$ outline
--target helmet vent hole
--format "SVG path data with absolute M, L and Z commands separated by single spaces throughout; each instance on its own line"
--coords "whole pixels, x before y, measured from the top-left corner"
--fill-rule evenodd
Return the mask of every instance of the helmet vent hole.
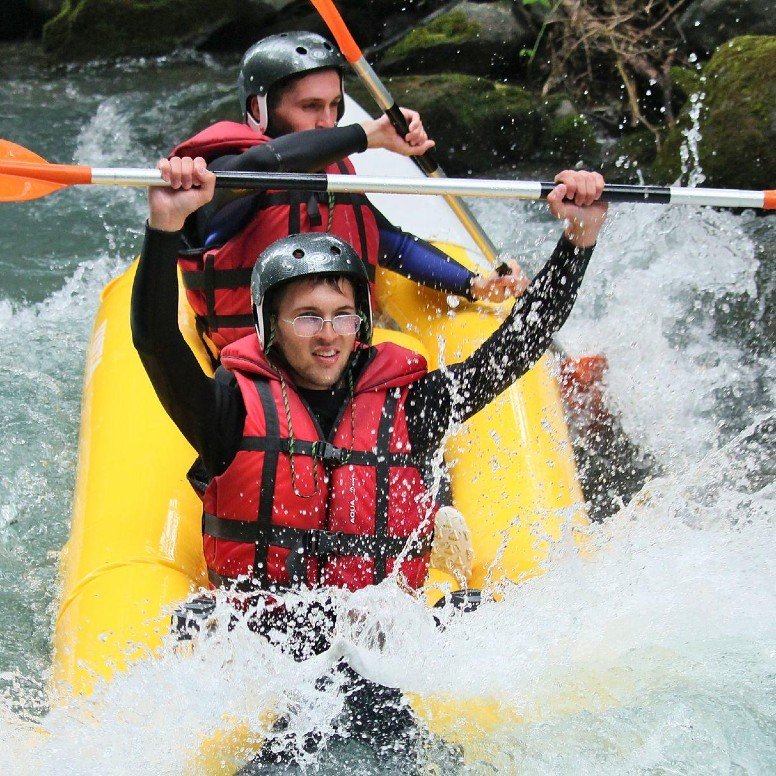
M 332 51 L 333 49 L 332 45 L 328 42 L 324 42 L 324 49 L 325 47 L 328 51 Z
M 303 258 L 305 254 L 304 250 L 298 248 L 294 250 L 292 255 L 296 258 L 299 259 Z
M 307 49 L 304 46 L 300 46 L 296 48 L 296 52 L 302 55 L 304 55 L 308 53 Z
M 337 255 L 337 256 L 341 254 L 341 249 L 337 246 L 331 246 L 331 252 L 333 255 Z

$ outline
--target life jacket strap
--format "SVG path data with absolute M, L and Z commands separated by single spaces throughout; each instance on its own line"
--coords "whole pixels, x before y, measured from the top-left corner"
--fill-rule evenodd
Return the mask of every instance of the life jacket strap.
M 306 580 L 307 560 L 312 557 L 325 558 L 332 556 L 357 556 L 371 558 L 394 558 L 402 555 L 407 558 L 420 558 L 431 552 L 433 535 L 416 537 L 398 537 L 381 535 L 349 534 L 318 529 L 303 529 L 286 526 L 270 525 L 266 544 L 290 550 L 287 562 L 287 571 L 293 584 L 303 584 Z M 220 518 L 206 512 L 203 516 L 203 533 L 222 540 L 245 543 L 254 543 L 257 539 L 257 523 L 253 521 L 242 521 Z
M 327 441 L 310 441 L 294 439 L 292 446 L 290 438 L 243 437 L 239 450 L 255 452 L 280 452 L 291 455 L 292 449 L 294 455 L 309 456 L 332 468 L 344 465 L 352 465 L 376 467 L 383 464 L 387 467 L 417 467 L 417 462 L 413 454 L 390 452 L 381 455 L 370 451 L 356 451 L 336 446 Z
M 214 269 L 208 273 L 212 282 L 212 287 L 218 289 L 234 289 L 246 287 L 250 287 L 252 268 L 233 268 L 229 269 Z M 185 287 L 189 290 L 204 290 L 208 286 L 205 275 L 201 270 L 184 270 L 182 274 Z

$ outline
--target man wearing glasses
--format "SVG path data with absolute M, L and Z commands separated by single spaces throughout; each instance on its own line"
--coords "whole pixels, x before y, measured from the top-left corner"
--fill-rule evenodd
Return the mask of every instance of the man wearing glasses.
M 203 372 L 178 329 L 176 263 L 179 232 L 187 216 L 213 197 L 215 178 L 201 158 L 174 158 L 158 165 L 171 187 L 149 189 L 150 218 L 133 288 L 131 314 L 134 343 L 163 406 L 201 458 L 208 476 L 203 484 L 203 543 L 211 585 L 254 594 L 263 604 L 264 619 L 255 628 L 268 636 L 289 627 L 301 630 L 294 653 L 300 659 L 326 648 L 326 625 L 305 634 L 308 619 L 296 616 L 291 624 L 281 599 L 283 589 L 328 587 L 358 590 L 395 574 L 410 589 L 422 586 L 428 567 L 435 508 L 417 465 L 439 445 L 448 428 L 471 417 L 521 376 L 538 360 L 570 312 L 607 210 L 600 200 L 604 180 L 596 173 L 566 171 L 547 201 L 553 214 L 568 224 L 553 254 L 494 334 L 465 361 L 428 373 L 423 357 L 394 344 L 371 345 L 372 319 L 368 276 L 361 259 L 347 243 L 327 233 L 289 235 L 271 244 L 257 260 L 250 283 L 256 331 L 222 349 L 220 369 L 212 379 Z M 399 692 L 385 689 L 379 704 L 395 711 L 402 707 Z

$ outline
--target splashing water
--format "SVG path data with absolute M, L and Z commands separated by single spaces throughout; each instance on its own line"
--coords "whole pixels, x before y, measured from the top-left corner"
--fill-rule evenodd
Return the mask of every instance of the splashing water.
M 320 681 L 343 656 L 367 678 L 419 695 L 447 695 L 463 706 L 481 697 L 498 699 L 504 720 L 482 736 L 473 759 L 457 767 L 461 773 L 771 773 L 776 762 L 776 639 L 773 342 L 751 349 L 746 339 L 721 332 L 720 309 L 731 297 L 763 301 L 773 228 L 750 215 L 641 205 L 614 207 L 571 317 L 560 338 L 573 353 L 604 352 L 609 362 L 608 391 L 630 436 L 658 460 L 662 475 L 651 479 L 633 501 L 602 525 L 592 526 L 581 551 L 566 533 L 556 544 L 543 576 L 501 590 L 501 598 L 472 613 L 437 612 L 446 627 L 438 628 L 430 611 L 389 582 L 372 589 L 335 595 L 336 610 L 362 617 L 340 617 L 332 649 L 311 660 L 297 664 L 242 627 L 200 639 L 192 655 L 169 644 L 158 659 L 142 663 L 85 699 L 73 699 L 47 712 L 46 692 L 57 551 L 66 537 L 76 461 L 77 416 L 85 348 L 100 289 L 139 249 L 145 207 L 140 193 L 83 189 L 0 210 L 3 272 L 0 276 L 0 415 L 4 436 L 0 482 L 0 689 L 0 773 L 180 774 L 226 713 L 233 723 L 282 743 L 315 730 L 329 741 L 344 703 L 337 680 L 321 691 Z M 5 105 L 14 105 L 13 138 L 58 161 L 147 166 L 185 132 L 192 111 L 205 111 L 209 95 L 232 88 L 233 68 L 181 59 L 130 63 L 105 75 L 89 69 L 51 76 L 22 56 L 0 86 Z M 546 257 L 558 233 L 536 206 L 473 203 L 488 230 L 535 270 Z M 332 738 L 329 753 L 300 755 L 311 772 L 392 772 L 385 759 L 353 746 L 337 749 Z M 289 718 L 285 731 L 268 731 L 261 712 L 270 707 Z
M 691 108 L 689 114 L 691 125 L 682 132 L 684 140 L 680 148 L 680 154 L 682 177 L 687 179 L 687 186 L 694 187 L 701 186 L 705 179 L 700 163 L 699 144 L 701 138 L 700 127 L 700 118 L 704 100 L 706 96 L 705 92 L 698 92 L 690 95 Z M 701 80 L 705 82 L 705 76 L 701 76 Z

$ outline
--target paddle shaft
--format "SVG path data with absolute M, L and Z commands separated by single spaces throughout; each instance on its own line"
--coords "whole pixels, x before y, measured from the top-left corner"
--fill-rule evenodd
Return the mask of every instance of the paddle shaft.
M 428 195 L 441 195 L 534 200 L 544 199 L 556 186 L 553 182 L 435 178 L 425 179 L 358 176 L 342 175 L 277 173 L 273 174 L 221 172 L 217 174 L 217 186 L 231 188 L 271 188 L 310 191 Z M 769 192 L 737 190 L 606 184 L 601 199 L 611 202 L 708 205 L 720 207 L 737 207 L 766 208 Z M 776 207 L 776 202 L 771 195 L 770 208 Z
M 420 178 L 379 177 L 306 173 L 216 172 L 217 186 L 221 188 L 244 189 L 270 189 L 330 192 L 335 193 L 369 193 L 466 196 L 470 197 L 538 200 L 545 198 L 556 185 L 551 182 L 520 181 L 488 179 Z M 703 205 L 720 207 L 776 209 L 776 191 L 758 191 L 606 184 L 601 198 L 613 202 Z M 166 185 L 157 169 L 127 168 L 93 168 L 77 165 L 37 164 L 9 161 L 0 163 L 0 175 L 9 175 L 61 185 L 92 184 L 145 187 Z
M 332 0 L 311 0 L 312 4 L 329 28 L 343 54 L 380 108 L 385 113 L 400 136 L 404 137 L 410 131 L 407 122 L 394 98 L 366 60 Z M 490 262 L 495 262 L 498 256 L 498 250 L 467 205 L 460 198 L 461 194 L 449 190 L 439 191 L 483 254 Z M 416 164 L 429 178 L 445 178 L 444 172 L 438 163 L 432 149 L 422 155 L 411 157 Z

